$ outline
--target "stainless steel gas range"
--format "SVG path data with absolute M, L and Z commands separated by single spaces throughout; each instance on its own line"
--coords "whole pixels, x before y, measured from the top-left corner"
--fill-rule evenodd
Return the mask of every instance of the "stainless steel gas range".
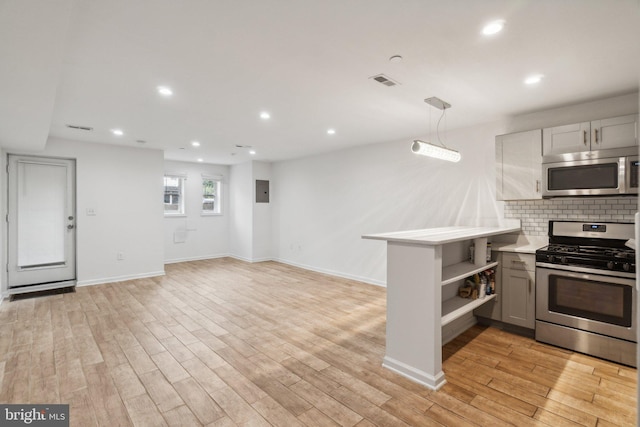
M 634 237 L 634 224 L 616 223 L 549 221 L 549 246 L 536 250 L 536 340 L 631 366 L 636 366 L 636 297 L 635 279 L 636 275 L 635 251 L 624 244 Z

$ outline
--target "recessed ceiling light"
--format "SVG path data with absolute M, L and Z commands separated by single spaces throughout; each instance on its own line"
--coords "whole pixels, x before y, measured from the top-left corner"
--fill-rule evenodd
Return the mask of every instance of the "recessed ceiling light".
M 198 158 L 197 161 L 199 162 L 203 162 L 203 159 L 202 158 Z
M 334 135 L 336 133 L 335 129 L 328 129 L 327 132 L 327 134 L 332 135 Z
M 264 120 L 268 120 L 270 118 L 270 114 L 267 112 L 261 112 L 260 114 L 260 118 Z
M 255 155 L 256 153 L 256 151 L 254 150 L 250 150 L 249 153 L 251 155 Z
M 496 20 L 489 23 L 483 27 L 482 32 L 485 35 L 491 35 L 495 34 L 499 32 L 503 29 L 505 22 L 504 20 Z
M 394 55 L 389 58 L 389 61 L 393 63 L 398 63 L 402 62 L 403 59 L 402 56 L 398 55 Z
M 524 81 L 524 83 L 528 85 L 532 85 L 536 84 L 540 82 L 544 76 L 541 74 L 535 74 L 537 75 L 532 75 L 527 77 Z
M 124 134 L 124 132 L 120 129 L 112 129 L 111 131 L 114 135 L 119 136 L 123 136 Z
M 191 144 L 194 147 L 199 147 L 201 145 L 200 142 L 196 141 L 192 141 Z
M 171 88 L 166 86 L 158 86 L 157 89 L 158 93 L 163 96 L 168 97 L 173 95 L 173 92 Z

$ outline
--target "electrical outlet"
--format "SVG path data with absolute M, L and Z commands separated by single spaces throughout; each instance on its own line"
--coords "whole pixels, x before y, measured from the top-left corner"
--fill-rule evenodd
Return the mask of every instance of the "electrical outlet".
M 117 253 L 117 260 L 119 261 L 124 260 L 124 252 L 120 251 L 118 252 Z
M 89 216 L 96 216 L 96 209 L 94 208 L 86 208 L 86 215 Z

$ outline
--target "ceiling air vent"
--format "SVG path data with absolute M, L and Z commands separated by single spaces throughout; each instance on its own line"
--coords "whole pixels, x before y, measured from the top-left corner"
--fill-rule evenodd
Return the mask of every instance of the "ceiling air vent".
M 371 77 L 369 77 L 376 81 L 386 86 L 394 86 L 399 84 L 398 82 L 393 80 L 387 76 L 383 74 L 379 74 Z
M 67 124 L 66 127 L 73 129 L 81 130 L 86 131 L 92 131 L 93 129 L 92 127 L 73 125 Z

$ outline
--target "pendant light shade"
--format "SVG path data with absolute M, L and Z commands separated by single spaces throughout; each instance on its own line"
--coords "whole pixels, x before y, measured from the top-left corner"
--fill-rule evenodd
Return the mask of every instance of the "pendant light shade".
M 436 130 L 437 138 L 441 145 L 436 145 L 430 142 L 426 142 L 421 140 L 414 140 L 411 146 L 411 149 L 413 153 L 453 162 L 459 162 L 461 158 L 460 152 L 446 147 L 440 140 L 439 129 L 440 122 L 446 113 L 446 109 L 451 107 L 452 105 L 436 97 L 426 98 L 425 102 L 434 107 L 442 110 L 442 114 L 438 122 Z
M 453 162 L 457 162 L 461 160 L 461 155 L 458 151 L 444 147 L 438 146 L 431 143 L 419 140 L 414 140 L 411 147 L 412 152 L 418 154 Z

